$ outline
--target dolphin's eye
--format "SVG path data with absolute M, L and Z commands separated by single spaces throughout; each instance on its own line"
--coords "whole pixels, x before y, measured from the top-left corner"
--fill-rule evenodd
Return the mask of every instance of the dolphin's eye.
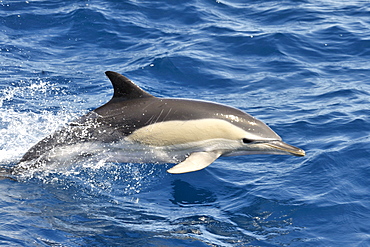
M 242 141 L 244 144 L 248 144 L 253 142 L 254 141 L 246 138 L 243 138 Z

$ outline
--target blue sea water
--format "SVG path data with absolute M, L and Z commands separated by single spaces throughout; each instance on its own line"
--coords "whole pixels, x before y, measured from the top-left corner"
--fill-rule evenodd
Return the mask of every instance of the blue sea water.
M 370 2 L 362 0 L 347 1 L 331 0 L 263 0 L 244 1 L 232 0 L 191 0 L 187 1 L 109 0 L 34 1 L 2 0 L 0 6 L 0 166 L 13 166 L 32 145 L 64 124 L 108 101 L 113 91 L 103 71 L 112 70 L 124 74 L 146 90 L 159 97 L 176 97 L 209 100 L 237 107 L 264 121 L 288 143 L 303 148 L 308 153 L 305 157 L 258 155 L 220 158 L 205 170 L 175 176 L 165 172 L 172 165 L 140 164 L 85 163 L 74 169 L 56 173 L 46 173 L 35 176 L 0 180 L 0 245 L 9 246 L 370 246 L 370 27 Z

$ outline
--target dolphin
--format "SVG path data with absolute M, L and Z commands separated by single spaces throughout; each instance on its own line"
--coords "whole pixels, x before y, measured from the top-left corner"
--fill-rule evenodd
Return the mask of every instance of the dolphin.
M 153 96 L 139 87 L 126 77 L 116 72 L 106 71 L 106 75 L 111 81 L 114 91 L 113 96 L 110 101 L 60 129 L 45 138 L 28 150 L 14 168 L 12 173 L 19 173 L 26 169 L 44 167 L 51 163 L 60 165 L 96 155 L 110 161 L 122 163 L 174 163 L 177 164 L 166 171 L 173 174 L 187 173 L 200 170 L 208 166 L 221 156 L 227 156 L 257 154 L 277 154 L 301 156 L 305 156 L 305 150 L 284 143 L 279 135 L 261 121 L 242 111 L 235 108 L 216 103 L 188 99 L 160 98 Z

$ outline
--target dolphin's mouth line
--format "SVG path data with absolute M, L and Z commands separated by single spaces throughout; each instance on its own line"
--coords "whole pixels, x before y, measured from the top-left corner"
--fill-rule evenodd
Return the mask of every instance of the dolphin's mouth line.
M 272 141 L 274 142 L 263 143 L 266 145 L 271 147 L 275 149 L 281 150 L 285 152 L 287 152 L 295 156 L 305 156 L 305 151 L 301 149 L 283 142 L 281 141 Z

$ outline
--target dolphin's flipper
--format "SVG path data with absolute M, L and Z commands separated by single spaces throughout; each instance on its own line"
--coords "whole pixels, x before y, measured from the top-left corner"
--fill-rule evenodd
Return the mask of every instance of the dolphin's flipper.
M 219 157 L 220 157 L 222 153 L 220 152 L 195 152 L 188 156 L 184 161 L 169 169 L 167 172 L 173 174 L 178 174 L 196 171 L 200 170 L 206 167 L 212 163 Z

